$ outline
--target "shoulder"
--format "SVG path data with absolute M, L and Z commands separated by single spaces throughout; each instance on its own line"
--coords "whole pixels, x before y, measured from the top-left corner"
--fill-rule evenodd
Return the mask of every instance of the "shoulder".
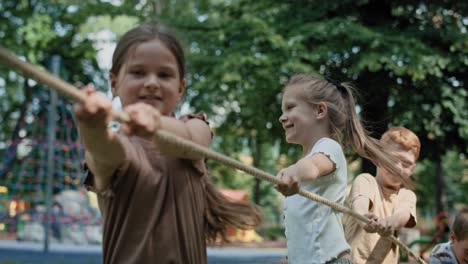
M 446 242 L 446 243 L 437 244 L 432 251 L 430 256 L 431 260 L 449 260 L 452 258 L 452 254 L 450 246 L 450 242 Z
M 372 185 L 376 184 L 376 180 L 375 177 L 368 173 L 362 173 L 357 176 L 353 182 L 353 185 Z
M 379 188 L 375 179 L 371 174 L 365 173 L 357 176 L 354 180 L 352 184 L 350 195 L 351 198 L 359 196 L 364 196 L 368 198 L 372 201 L 374 201 L 375 197 L 374 197 L 376 193 L 378 193 Z
M 213 136 L 213 132 L 210 128 L 206 116 L 202 111 L 198 113 L 182 115 L 179 119 L 180 120 L 185 123 L 185 124 L 189 129 L 192 134 L 198 135 L 206 135 L 207 138 L 210 138 L 209 142 Z
M 198 120 L 202 121 L 208 125 L 209 125 L 209 121 L 208 123 L 205 113 L 201 112 L 197 113 L 195 113 L 182 115 L 179 119 L 180 120 L 184 122 L 187 122 L 191 120 Z
M 345 170 L 346 166 L 346 160 L 343 152 L 341 147 L 339 143 L 329 138 L 322 138 L 316 142 L 312 149 L 307 156 L 310 157 L 319 154 L 323 155 L 334 164 L 335 168 L 341 170 L 335 170 L 338 171 L 345 172 L 342 177 L 348 177 Z
M 318 153 L 321 153 L 325 155 L 333 161 L 345 162 L 344 158 L 344 154 L 340 144 L 334 140 L 329 138 L 323 138 L 316 142 L 309 154 L 310 155 Z
M 314 147 L 313 146 L 313 150 L 319 151 L 323 149 L 336 150 L 342 151 L 342 148 L 340 144 L 336 141 L 332 139 L 328 138 L 323 138 L 319 140 L 318 140 Z
M 443 247 L 444 243 L 439 243 L 441 244 L 437 244 L 436 247 L 435 245 L 431 252 L 431 254 L 436 254 L 441 251 L 443 250 L 441 250 Z
M 404 188 L 403 188 L 398 192 L 398 196 L 402 199 L 412 200 L 416 200 L 416 194 L 411 190 Z

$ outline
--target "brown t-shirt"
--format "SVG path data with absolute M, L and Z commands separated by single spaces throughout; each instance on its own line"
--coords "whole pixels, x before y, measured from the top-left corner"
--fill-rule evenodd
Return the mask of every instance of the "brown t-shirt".
M 416 223 L 416 195 L 410 190 L 402 188 L 398 191 L 391 191 L 380 186 L 372 175 L 368 174 L 360 174 L 354 181 L 347 202 L 351 206 L 355 199 L 361 196 L 368 198 L 370 202 L 370 206 L 369 213 L 375 214 L 380 219 L 393 215 L 396 209 L 406 208 L 410 213 Z M 346 239 L 352 248 L 352 259 L 354 264 L 393 264 L 398 263 L 399 257 L 398 247 L 388 240 L 382 237 L 377 233 L 367 233 L 359 224 L 358 220 L 346 214 L 343 218 L 343 221 Z
M 137 137 L 128 137 L 122 134 L 118 134 L 118 138 L 124 147 L 126 156 L 124 164 L 115 172 L 110 188 L 98 193 L 98 200 L 104 223 L 103 238 L 103 264 L 126 263 L 159 263 L 202 264 L 207 262 L 204 226 L 205 192 L 206 168 L 202 160 L 197 162 L 165 156 L 154 146 L 153 142 Z M 85 179 L 85 185 L 93 191 L 93 176 L 90 172 Z M 181 119 L 186 120 L 194 116 Z M 203 118 L 198 114 L 197 118 Z

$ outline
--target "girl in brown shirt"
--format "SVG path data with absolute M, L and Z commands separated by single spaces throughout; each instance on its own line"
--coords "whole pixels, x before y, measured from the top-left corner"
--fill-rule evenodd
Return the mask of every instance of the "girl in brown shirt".
M 109 75 L 113 96 L 119 96 L 125 111 L 131 120 L 121 126 L 123 133 L 115 133 L 108 129 L 112 105 L 110 100 L 89 85 L 83 88 L 88 97 L 85 103 L 74 106 L 81 138 L 86 150 L 85 158 L 89 173 L 84 183 L 98 194 L 98 199 L 104 222 L 103 241 L 103 263 L 207 263 L 205 239 L 214 239 L 218 236 L 225 237 L 227 225 L 245 229 L 255 227 L 260 221 L 259 211 L 251 204 L 232 202 L 223 197 L 208 180 L 206 168 L 202 157 L 157 143 L 154 135 L 159 128 L 204 146 L 210 146 L 211 132 L 202 114 L 186 116 L 180 119 L 173 118 L 173 111 L 185 92 L 184 63 L 183 51 L 177 39 L 164 26 L 142 25 L 127 32 L 119 42 L 113 56 L 113 64 Z

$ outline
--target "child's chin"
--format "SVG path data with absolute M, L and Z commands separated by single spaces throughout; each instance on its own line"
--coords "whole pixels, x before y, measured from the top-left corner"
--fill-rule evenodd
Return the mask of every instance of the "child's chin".
M 387 179 L 387 185 L 390 186 L 394 186 L 394 187 L 402 185 L 402 182 L 400 180 L 390 179 L 391 180 Z

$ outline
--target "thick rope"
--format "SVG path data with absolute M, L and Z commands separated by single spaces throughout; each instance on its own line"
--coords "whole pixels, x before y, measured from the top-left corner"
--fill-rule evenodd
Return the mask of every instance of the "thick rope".
M 279 179 L 273 175 L 251 166 L 242 163 L 236 160 L 194 143 L 193 142 L 173 135 L 165 131 L 159 130 L 156 134 L 156 140 L 178 148 L 183 152 L 197 154 L 203 157 L 215 160 L 227 166 L 241 170 L 257 178 L 276 184 L 282 183 Z M 83 103 L 86 99 L 86 95 L 70 84 L 62 80 L 32 64 L 20 60 L 4 48 L 0 46 L 0 62 L 4 64 L 8 65 L 17 70 L 22 71 L 25 75 L 54 89 L 65 96 L 75 101 Z M 301 188 L 298 193 L 300 195 L 330 207 L 337 211 L 348 214 L 367 224 L 372 223 L 372 220 L 346 207 Z M 420 263 L 425 264 L 424 260 L 413 252 L 393 235 L 384 237 L 404 249 Z M 119 121 L 126 122 L 130 119 L 127 114 L 123 112 L 112 111 L 112 116 Z
M 236 160 L 216 152 L 208 148 L 203 147 L 188 140 L 182 139 L 165 131 L 159 131 L 157 134 L 157 140 L 176 147 L 186 153 L 194 153 L 209 159 L 215 160 L 225 165 L 245 172 L 257 178 L 268 181 L 275 184 L 281 183 L 281 181 L 276 177 L 268 173 L 251 166 L 242 163 Z M 300 187 L 298 194 L 312 200 L 330 207 L 337 211 L 348 214 L 367 224 L 372 223 L 372 220 L 346 207 L 308 191 Z M 425 264 L 424 260 L 411 251 L 411 249 L 396 238 L 394 235 L 384 237 L 405 250 L 419 262 Z

